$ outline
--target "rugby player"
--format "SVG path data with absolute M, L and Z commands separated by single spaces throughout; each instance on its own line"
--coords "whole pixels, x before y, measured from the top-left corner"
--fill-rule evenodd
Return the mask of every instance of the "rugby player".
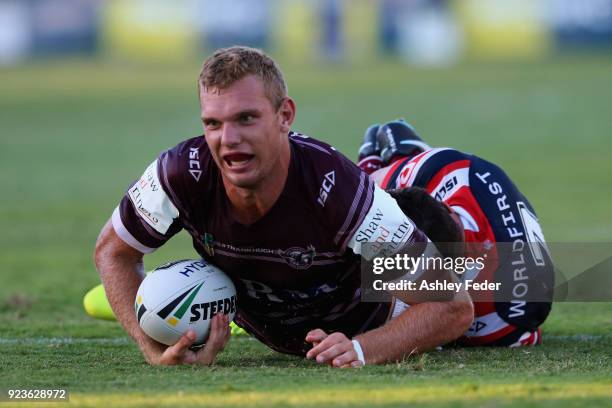
M 194 248 L 203 258 L 221 268 L 235 282 L 239 298 L 235 322 L 274 350 L 303 356 L 334 367 L 348 367 L 396 361 L 412 353 L 425 351 L 458 338 L 472 322 L 473 308 L 467 292 L 449 293 L 439 302 L 418 302 L 408 293 L 395 294 L 412 307 L 394 315 L 390 302 L 361 302 L 359 255 L 364 241 L 387 241 L 392 237 L 399 249 L 429 240 L 400 209 L 395 200 L 348 159 L 327 144 L 291 130 L 296 111 L 295 102 L 288 96 L 285 82 L 276 62 L 260 51 L 242 46 L 218 50 L 205 61 L 198 82 L 202 121 L 205 135 L 189 139 L 160 154 L 131 186 L 100 233 L 95 250 L 95 261 L 115 316 L 139 346 L 149 364 L 211 364 L 230 338 L 226 316 L 216 314 L 208 343 L 196 353 L 190 349 L 196 334 L 188 331 L 175 346 L 165 347 L 148 338 L 139 327 L 131 305 L 142 277 L 142 259 L 184 228 L 192 236 Z M 421 270 L 417 276 L 433 275 L 455 280 L 452 271 Z M 430 257 L 440 256 L 433 245 L 415 245 Z
M 383 189 L 395 189 L 392 194 L 402 209 L 423 232 L 441 247 L 463 242 L 462 249 L 465 255 L 474 257 L 486 254 L 484 268 L 468 274 L 476 282 L 496 281 L 508 286 L 509 290 L 503 294 L 491 291 L 483 293 L 471 293 L 474 300 L 475 316 L 470 328 L 458 340 L 459 345 L 474 346 L 514 346 L 539 344 L 541 340 L 540 326 L 550 312 L 554 277 L 552 262 L 548 254 L 541 228 L 530 203 L 509 178 L 499 167 L 476 156 L 448 148 L 431 148 L 421 139 L 412 126 L 401 119 L 381 125 L 372 125 L 367 129 L 359 153 L 359 165 Z

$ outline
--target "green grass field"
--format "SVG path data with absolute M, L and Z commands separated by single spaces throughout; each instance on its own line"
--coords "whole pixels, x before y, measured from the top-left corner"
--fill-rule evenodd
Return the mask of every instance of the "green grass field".
M 612 303 L 556 304 L 544 328 L 544 346 L 521 350 L 464 349 L 435 352 L 397 364 L 339 371 L 275 353 L 248 338 L 234 338 L 213 368 L 147 367 L 138 351 L 117 324 L 92 320 L 84 314 L 81 303 L 84 292 L 99 282 L 91 257 L 96 235 L 128 185 L 159 152 L 185 138 L 200 134 L 195 83 L 200 63 L 169 67 L 103 65 L 74 61 L 70 63 L 47 63 L 0 71 L 0 274 L 0 388 L 69 388 L 72 405 L 85 406 L 365 406 L 612 406 Z M 537 209 L 549 242 L 612 242 L 612 191 L 609 178 L 612 173 L 612 114 L 612 59 L 584 57 L 537 63 L 466 65 L 451 69 L 423 71 L 388 64 L 354 67 L 285 67 L 290 90 L 299 105 L 296 129 L 329 142 L 353 159 L 363 130 L 371 123 L 405 116 L 432 145 L 450 145 L 482 156 L 504 167 Z M 145 260 L 148 270 L 167 260 L 195 256 L 187 236 L 183 234 Z

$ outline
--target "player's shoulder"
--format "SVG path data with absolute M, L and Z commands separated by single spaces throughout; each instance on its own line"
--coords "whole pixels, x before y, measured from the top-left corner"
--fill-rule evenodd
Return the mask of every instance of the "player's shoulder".
M 451 171 L 469 167 L 474 156 L 456 149 L 447 147 L 440 147 L 427 150 L 408 161 L 401 168 L 397 177 L 397 184 L 403 186 L 425 186 L 442 171 Z
M 204 136 L 198 136 L 183 141 L 160 154 L 157 160 L 157 172 L 161 185 L 174 204 L 179 209 L 195 208 L 200 209 L 203 200 L 211 197 L 218 185 L 219 173 L 212 157 Z
M 161 178 L 171 184 L 180 183 L 196 184 L 200 183 L 211 170 L 212 158 L 204 136 L 200 135 L 183 141 L 171 148 L 161 153 L 158 159 L 158 166 Z
M 296 165 L 299 169 L 299 173 L 306 184 L 317 188 L 321 185 L 321 181 L 325 179 L 334 184 L 341 182 L 347 182 L 351 179 L 358 180 L 361 178 L 361 170 L 349 159 L 330 145 L 324 142 L 303 134 L 295 132 L 290 132 L 289 137 L 297 164 Z
M 292 180 L 300 187 L 292 190 L 309 209 L 312 213 L 318 217 L 328 230 L 333 232 L 335 243 L 343 247 L 350 236 L 352 231 L 370 207 L 373 199 L 374 185 L 367 175 L 345 156 L 327 143 L 293 131 L 289 136 L 295 161 L 293 165 Z
M 331 164 L 338 166 L 347 166 L 352 169 L 360 170 L 357 165 L 334 147 L 323 141 L 302 133 L 292 131 L 289 134 L 289 139 L 295 151 L 301 160 L 315 167 L 324 166 Z
M 329 160 L 339 153 L 336 149 L 329 144 L 305 134 L 294 131 L 291 131 L 288 136 L 291 143 L 294 147 L 296 152 L 299 156 L 310 160 L 319 161 L 325 161 Z

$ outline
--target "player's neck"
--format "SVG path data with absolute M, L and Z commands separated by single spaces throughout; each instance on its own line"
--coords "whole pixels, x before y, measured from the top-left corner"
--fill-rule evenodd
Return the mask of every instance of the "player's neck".
M 223 179 L 225 190 L 231 206 L 232 215 L 236 221 L 244 225 L 250 225 L 262 218 L 273 206 L 279 198 L 285 186 L 288 177 L 290 158 L 290 149 L 286 153 L 282 155 L 274 169 L 257 188 L 249 189 L 236 186 Z

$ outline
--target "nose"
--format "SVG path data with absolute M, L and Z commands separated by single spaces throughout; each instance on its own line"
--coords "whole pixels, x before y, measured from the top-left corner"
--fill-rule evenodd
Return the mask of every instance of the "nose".
M 241 137 L 238 129 L 231 123 L 224 123 L 222 131 L 222 138 L 221 143 L 226 146 L 235 146 L 241 143 Z

